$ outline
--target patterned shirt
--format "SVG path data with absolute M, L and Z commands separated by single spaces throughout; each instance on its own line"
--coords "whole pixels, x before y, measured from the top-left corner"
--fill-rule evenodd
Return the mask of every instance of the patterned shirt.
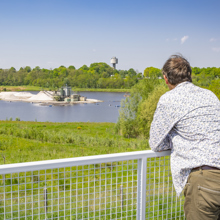
M 150 146 L 153 151 L 161 151 L 171 149 L 171 169 L 174 187 L 178 196 L 180 195 L 186 183 L 192 168 L 198 167 L 204 165 L 220 168 L 220 101 L 215 95 L 215 94 L 208 90 L 200 88 L 189 82 L 184 82 L 177 85 L 175 88 L 161 96 L 156 109 L 150 131 L 150 138 L 149 142 Z

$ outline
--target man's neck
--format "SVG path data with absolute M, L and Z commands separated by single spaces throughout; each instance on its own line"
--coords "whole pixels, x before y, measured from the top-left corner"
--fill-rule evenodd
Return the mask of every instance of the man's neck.
M 173 89 L 178 85 L 173 85 L 169 83 L 167 85 L 171 91 Z

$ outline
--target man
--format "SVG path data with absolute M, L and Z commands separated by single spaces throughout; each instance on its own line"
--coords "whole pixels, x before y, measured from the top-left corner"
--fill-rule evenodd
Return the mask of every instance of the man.
M 184 188 L 185 201 L 184 208 L 185 215 L 187 220 L 207 220 L 220 219 L 220 101 L 211 91 L 198 87 L 192 84 L 191 73 L 191 68 L 189 63 L 186 59 L 179 55 L 172 55 L 166 62 L 163 67 L 163 73 L 165 81 L 170 90 L 161 97 L 158 103 L 151 126 L 149 143 L 152 151 L 161 151 L 171 149 L 171 170 L 173 179 L 173 183 L 178 196 Z

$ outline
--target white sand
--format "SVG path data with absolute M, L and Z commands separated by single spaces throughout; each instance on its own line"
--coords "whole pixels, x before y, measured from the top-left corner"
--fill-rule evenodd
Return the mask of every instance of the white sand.
M 34 95 L 27 100 L 34 101 L 51 101 L 54 99 L 42 91 L 40 92 L 36 95 Z
M 15 92 L 14 95 L 16 96 L 23 97 L 26 96 L 24 97 L 29 97 L 33 96 L 33 94 L 29 92 Z
M 0 95 L 0 99 L 5 100 L 9 100 L 14 101 L 18 100 L 25 101 L 52 101 L 53 99 L 52 97 L 42 91 L 35 95 L 34 94 L 27 92 L 1 92 Z
M 68 104 L 68 103 L 61 101 L 63 102 L 58 102 L 54 100 L 53 101 L 53 96 L 51 91 L 41 91 L 36 95 L 35 95 L 29 92 L 1 92 L 0 95 L 0 99 L 10 101 L 18 101 L 33 102 L 37 103 L 40 102 L 44 103 L 63 104 Z M 78 101 L 74 102 L 74 104 L 79 103 L 89 103 L 102 102 L 102 101 L 94 99 L 87 99 L 87 101 Z
M 4 100 L 16 99 L 15 94 L 14 96 L 14 92 L 1 92 L 0 94 L 0 98 Z

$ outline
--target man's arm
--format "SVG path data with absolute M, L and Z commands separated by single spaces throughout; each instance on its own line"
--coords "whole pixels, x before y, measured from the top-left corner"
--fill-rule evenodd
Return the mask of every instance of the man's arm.
M 172 143 L 170 139 L 169 134 L 168 134 L 166 138 L 163 140 L 161 144 L 160 144 L 156 147 L 151 147 L 152 151 L 158 152 L 162 151 L 169 150 L 172 148 Z

